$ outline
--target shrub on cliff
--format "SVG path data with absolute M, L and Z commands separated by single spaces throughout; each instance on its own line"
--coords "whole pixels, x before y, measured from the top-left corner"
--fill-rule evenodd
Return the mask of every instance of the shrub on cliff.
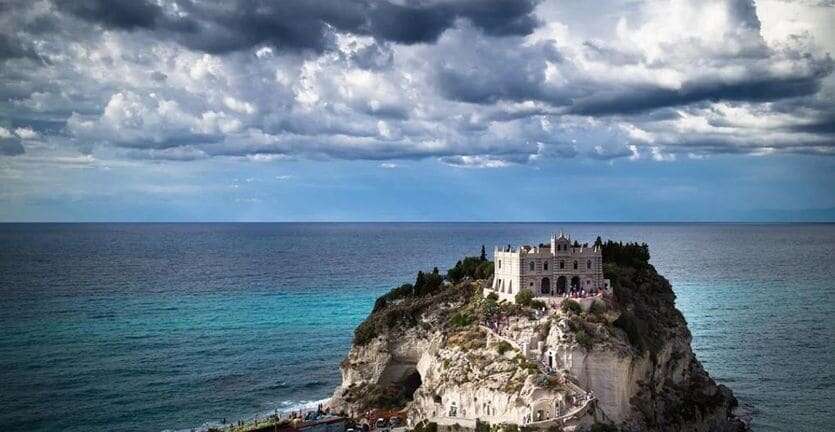
M 578 344 L 588 350 L 592 348 L 593 342 L 592 337 L 584 330 L 580 330 L 575 334 L 575 338 Z
M 501 341 L 496 344 L 496 350 L 498 354 L 502 355 L 507 352 L 511 350 L 512 350 L 512 346 L 507 342 L 505 341 Z
M 354 334 L 353 343 L 356 345 L 365 345 L 375 338 L 377 334 L 374 321 L 369 320 L 364 321 L 355 329 Z
M 563 312 L 570 313 L 578 314 L 582 313 L 582 309 L 580 305 L 576 301 L 569 299 L 564 299 L 561 304 L 560 307 Z
M 439 273 L 436 266 L 431 273 L 425 273 L 421 271 L 418 272 L 413 292 L 415 296 L 424 296 L 430 294 L 439 290 L 443 284 L 443 278 Z
M 593 423 L 590 430 L 592 432 L 618 432 L 618 428 L 615 426 L 611 424 L 603 423 Z
M 654 364 L 657 354 L 665 342 L 685 320 L 674 304 L 675 296 L 668 281 L 656 272 L 655 268 L 649 263 L 650 255 L 648 247 L 645 243 L 618 243 L 609 241 L 603 244 L 604 277 L 610 279 L 615 300 L 622 312 L 620 316 L 612 325 L 625 331 L 631 345 L 639 352 L 648 351 Z
M 486 260 L 486 256 L 483 255 L 479 257 L 471 256 L 458 261 L 455 266 L 447 271 L 447 278 L 453 282 L 458 282 L 467 277 L 474 279 L 486 279 L 493 275 L 493 262 Z
M 515 303 L 522 306 L 530 306 L 530 305 L 534 298 L 533 292 L 531 290 L 524 288 L 519 291 L 515 296 Z
M 450 323 L 454 326 L 460 327 L 464 327 L 468 326 L 474 322 L 474 318 L 465 312 L 456 312 L 450 320 Z
M 437 423 L 424 421 L 424 422 L 419 423 L 413 428 L 413 432 L 437 432 L 438 428 Z
M 641 268 L 648 265 L 650 257 L 649 249 L 647 243 L 630 243 L 614 242 L 610 240 L 602 245 L 602 252 L 603 262 L 616 264 L 623 267 Z
M 389 304 L 406 298 L 415 297 L 426 296 L 438 291 L 443 285 L 443 276 L 440 275 L 437 268 L 434 268 L 432 272 L 427 272 L 419 271 L 414 284 L 407 283 L 393 289 L 376 300 L 372 311 L 377 312 L 383 309 Z
M 397 382 L 387 386 L 370 383 L 353 384 L 345 390 L 343 396 L 347 402 L 354 403 L 363 411 L 371 409 L 400 409 L 404 407 L 412 400 L 415 386 L 411 383 L 401 382 Z
M 475 432 L 491 432 L 491 426 L 489 422 L 486 422 L 481 420 L 477 418 L 476 421 Z
M 540 300 L 532 300 L 529 305 L 532 309 L 542 310 L 546 308 L 547 306 L 545 302 Z
M 414 285 L 407 283 L 393 289 L 386 294 L 378 298 L 375 302 L 373 312 L 376 312 L 386 307 L 388 303 L 414 295 Z
M 455 329 L 449 333 L 445 343 L 449 347 L 457 347 L 466 352 L 473 351 L 485 348 L 487 343 L 486 334 L 481 328 L 477 327 L 465 327 L 467 328 Z
M 606 304 L 602 301 L 594 300 L 596 301 L 593 301 L 589 309 L 589 313 L 596 316 L 600 316 L 604 314 L 606 311 Z
M 474 284 L 464 284 L 444 286 L 443 279 L 436 270 L 427 273 L 419 272 L 414 285 L 405 284 L 378 298 L 371 314 L 355 329 L 353 343 L 359 346 L 367 344 L 377 336 L 385 333 L 394 328 L 409 328 L 417 326 L 421 321 L 421 317 L 426 311 L 435 308 L 439 305 L 465 302 L 474 296 Z

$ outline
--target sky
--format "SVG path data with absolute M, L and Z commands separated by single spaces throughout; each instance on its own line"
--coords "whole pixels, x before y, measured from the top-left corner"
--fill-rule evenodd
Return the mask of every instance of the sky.
M 229 0 L 0 0 L 0 221 L 835 221 L 835 25 L 835 2 L 829 0 L 725 0 L 619 1 L 527 0 Z

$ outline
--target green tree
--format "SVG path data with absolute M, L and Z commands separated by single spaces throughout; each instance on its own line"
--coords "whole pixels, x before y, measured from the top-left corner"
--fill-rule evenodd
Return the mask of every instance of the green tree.
M 516 304 L 523 306 L 530 306 L 534 296 L 532 291 L 528 289 L 522 289 L 516 294 L 515 299 Z
M 560 305 L 562 312 L 569 312 L 577 314 L 580 314 L 582 311 L 580 304 L 573 300 L 569 299 L 564 299 Z
M 493 262 L 484 260 L 481 257 L 471 256 L 457 262 L 455 266 L 447 271 L 447 278 L 453 282 L 458 282 L 467 277 L 475 279 L 485 279 L 490 277 L 493 273 Z
M 485 261 L 487 260 L 486 256 L 486 252 L 485 247 L 483 244 L 481 247 L 480 259 L 481 261 Z

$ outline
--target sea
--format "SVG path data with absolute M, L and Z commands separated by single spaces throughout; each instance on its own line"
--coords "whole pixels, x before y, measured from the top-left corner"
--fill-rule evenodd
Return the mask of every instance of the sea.
M 833 431 L 835 391 L 835 224 L 736 224 L 462 223 L 339 223 L 95 224 L 0 224 L 0 429 L 7 431 L 184 431 L 316 405 L 330 396 L 340 381 L 339 364 L 350 347 L 353 330 L 368 314 L 376 297 L 403 283 L 413 281 L 416 271 L 452 267 L 461 256 L 478 254 L 482 246 L 539 243 L 561 229 L 583 243 L 597 238 L 649 243 L 652 264 L 670 280 L 693 337 L 693 349 L 713 379 L 731 388 L 756 431 Z

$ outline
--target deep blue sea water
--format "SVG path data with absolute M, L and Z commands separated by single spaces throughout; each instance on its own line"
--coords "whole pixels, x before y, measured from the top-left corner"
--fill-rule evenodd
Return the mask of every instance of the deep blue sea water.
M 451 266 L 463 254 L 477 254 L 481 245 L 540 242 L 562 228 L 584 242 L 596 238 L 649 242 L 654 266 L 671 281 L 694 338 L 694 350 L 714 379 L 731 387 L 743 405 L 752 411 L 754 431 L 829 431 L 835 415 L 835 225 L 829 224 L 381 224 L 363 224 L 0 224 L 0 429 L 7 431 L 139 431 L 184 430 L 222 419 L 246 418 L 328 397 L 340 380 L 338 365 L 350 345 L 353 328 L 367 315 L 375 298 L 393 286 L 412 280 L 417 270 Z

